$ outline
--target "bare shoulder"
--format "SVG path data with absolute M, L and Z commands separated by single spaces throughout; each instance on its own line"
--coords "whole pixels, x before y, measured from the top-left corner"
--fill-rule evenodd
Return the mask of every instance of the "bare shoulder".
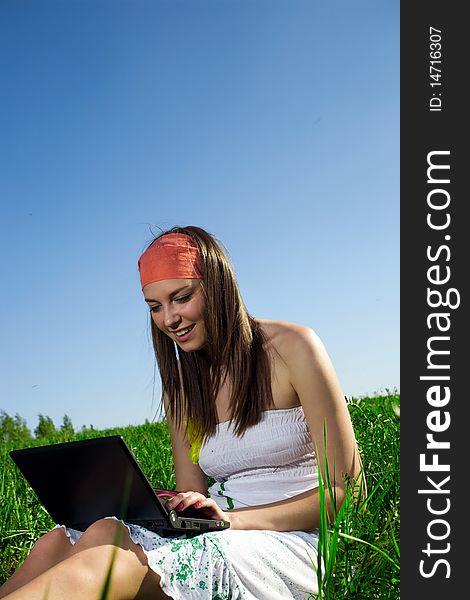
M 360 471 L 361 465 L 351 419 L 341 386 L 332 363 L 320 338 L 311 328 L 282 321 L 260 321 L 267 340 L 283 360 L 285 377 L 295 392 L 304 412 L 320 466 L 327 461 L 329 465 L 334 465 L 333 471 L 337 473 L 348 473 L 356 477 Z M 343 484 L 345 479 L 341 478 L 341 482 L 337 482 L 338 490 Z
M 344 398 L 336 373 L 329 356 L 322 341 L 312 328 L 284 321 L 259 321 L 265 334 L 267 343 L 271 345 L 276 355 L 281 359 L 284 366 L 285 375 L 298 396 L 300 401 L 304 408 L 315 405 L 318 409 L 319 407 L 343 402 Z
M 299 324 L 285 321 L 263 320 L 258 320 L 265 335 L 267 343 L 277 352 L 284 361 L 288 364 L 293 360 L 299 360 L 300 358 L 313 359 L 321 359 L 325 352 L 323 344 L 319 337 L 313 329 Z

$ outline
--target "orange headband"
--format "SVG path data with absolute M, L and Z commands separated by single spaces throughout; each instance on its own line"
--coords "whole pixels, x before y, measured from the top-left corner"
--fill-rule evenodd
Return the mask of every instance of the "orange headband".
M 170 233 L 157 238 L 145 252 L 141 256 L 138 263 L 142 288 L 151 283 L 162 280 L 171 279 L 193 279 L 202 277 L 201 272 L 200 253 L 193 240 L 189 235 L 178 233 Z

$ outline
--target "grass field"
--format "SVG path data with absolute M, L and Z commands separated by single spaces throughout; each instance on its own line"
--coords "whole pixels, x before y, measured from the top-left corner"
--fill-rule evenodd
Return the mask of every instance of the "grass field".
M 321 582 L 320 598 L 327 600 L 346 598 L 356 600 L 399 599 L 399 460 L 399 394 L 387 392 L 383 395 L 348 400 L 348 405 L 362 454 L 367 481 L 368 493 L 361 505 L 350 498 L 344 503 L 333 525 L 320 529 L 321 553 L 325 567 L 319 574 Z M 54 432 L 48 436 L 24 440 L 20 436 L 13 440 L 0 439 L 0 460 L 3 467 L 0 482 L 0 583 L 9 577 L 26 556 L 35 540 L 55 525 L 11 461 L 8 452 L 14 448 L 117 434 L 122 435 L 133 451 L 154 487 L 171 488 L 175 485 L 169 435 L 165 422 L 105 430 L 88 429 L 80 433 L 74 433 L 69 429 Z

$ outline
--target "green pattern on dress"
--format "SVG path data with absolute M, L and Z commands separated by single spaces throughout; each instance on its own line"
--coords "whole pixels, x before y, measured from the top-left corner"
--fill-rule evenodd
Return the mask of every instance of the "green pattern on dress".
M 224 558 L 224 555 L 217 532 L 213 532 L 215 533 L 210 533 L 206 534 L 206 539 L 210 544 L 215 558 Z
M 176 570 L 170 574 L 170 580 L 172 583 L 175 579 L 180 582 L 184 582 L 194 574 L 193 564 L 198 562 L 197 552 L 204 550 L 204 546 L 196 536 L 191 538 L 174 540 L 170 547 L 171 552 L 178 553 L 176 560 L 177 560 Z M 186 553 L 179 553 L 182 548 L 186 549 Z
M 225 495 L 225 480 L 219 484 L 219 488 L 218 495 L 225 498 L 227 502 L 228 509 L 232 509 L 234 508 L 234 504 L 233 499 Z
M 214 565 L 217 560 L 225 561 L 225 557 L 219 536 L 219 532 L 208 532 L 202 537 L 196 536 L 188 538 L 177 538 L 171 541 L 169 549 L 174 556 L 169 574 L 169 581 L 187 586 L 187 591 L 204 590 L 208 593 L 212 585 L 211 600 L 227 600 L 240 597 L 241 591 L 236 583 L 232 581 L 225 581 L 213 573 L 210 580 L 206 575 L 208 567 L 203 565 L 202 557 L 206 555 L 211 556 L 211 564 Z M 158 564 L 166 563 L 166 559 L 162 558 Z M 201 542 L 202 538 L 205 543 Z
M 233 597 L 232 596 L 231 594 L 222 593 L 218 593 L 215 585 L 213 589 L 212 600 L 229 600 Z

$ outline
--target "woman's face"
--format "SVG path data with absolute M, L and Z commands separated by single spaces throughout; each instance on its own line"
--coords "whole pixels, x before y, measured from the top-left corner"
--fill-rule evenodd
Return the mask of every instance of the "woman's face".
M 182 350 L 189 352 L 201 349 L 206 344 L 207 338 L 203 316 L 204 304 L 204 298 L 200 279 L 169 279 L 148 284 L 143 289 L 144 297 L 149 306 L 153 322 L 164 333 L 177 343 Z

